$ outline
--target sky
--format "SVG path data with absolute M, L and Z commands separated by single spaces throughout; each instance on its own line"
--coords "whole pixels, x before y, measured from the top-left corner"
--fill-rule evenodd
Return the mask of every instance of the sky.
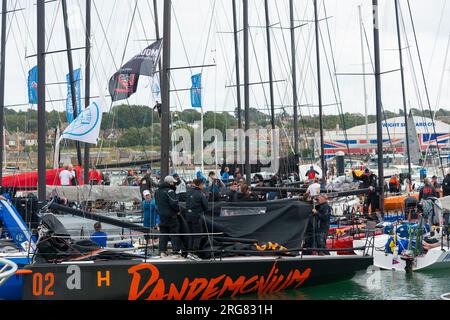
M 173 68 L 201 65 L 214 65 L 210 67 L 172 70 L 171 109 L 181 111 L 190 108 L 190 77 L 200 71 L 203 75 L 203 104 L 206 111 L 233 111 L 236 104 L 234 49 L 232 30 L 232 0 L 173 0 L 172 20 L 171 63 Z M 365 113 L 362 67 L 361 42 L 358 6 L 362 4 L 362 19 L 368 39 L 363 38 L 366 73 L 372 73 L 373 45 L 372 12 L 371 0 L 318 0 L 321 38 L 320 51 L 324 114 L 336 114 L 340 111 L 336 103 L 341 101 L 343 112 Z M 92 0 L 92 96 L 107 95 L 108 80 L 120 66 L 156 39 L 152 0 Z M 450 109 L 450 91 L 449 62 L 446 58 L 450 33 L 450 20 L 445 19 L 450 13 L 450 5 L 444 0 L 410 0 L 432 110 L 439 108 Z M 8 7 L 23 10 L 8 14 L 6 65 L 6 105 L 16 109 L 27 109 L 27 73 L 36 63 L 36 8 L 34 0 L 8 0 Z M 296 28 L 298 91 L 301 116 L 318 114 L 317 74 L 313 0 L 294 0 Z M 288 0 L 269 0 L 272 45 L 273 75 L 276 80 L 274 98 L 278 113 L 284 108 L 287 112 L 292 113 L 292 86 Z M 401 92 L 398 51 L 394 0 L 380 0 L 379 11 L 382 71 L 387 73 L 382 76 L 382 91 L 383 103 L 386 110 L 397 111 L 403 106 Z M 400 0 L 402 17 L 402 37 L 408 107 L 429 109 L 409 14 L 407 0 Z M 250 33 L 250 83 L 266 82 L 269 78 L 263 0 L 248 0 Z M 65 76 L 69 71 L 65 52 L 47 55 L 47 100 L 64 100 L 66 96 Z M 57 1 L 46 3 L 47 51 L 65 50 L 65 42 L 61 3 Z M 83 0 L 67 0 L 73 49 L 84 46 L 85 29 L 84 24 L 85 9 Z M 269 102 L 269 86 L 265 84 L 251 86 L 250 106 L 267 113 Z M 141 77 L 138 92 L 129 99 L 130 104 L 153 105 L 149 77 Z M 368 114 L 375 114 L 374 76 L 366 75 Z M 73 50 L 74 65 L 83 69 L 85 59 L 83 50 Z M 47 110 L 65 111 L 65 101 L 55 101 L 47 103 Z M 239 32 L 241 76 L 243 82 L 243 35 Z M 157 0 L 160 29 L 162 35 L 162 0 Z M 242 1 L 237 0 L 238 8 L 239 29 L 242 29 Z M 106 97 L 100 99 L 108 112 L 112 105 L 110 98 Z

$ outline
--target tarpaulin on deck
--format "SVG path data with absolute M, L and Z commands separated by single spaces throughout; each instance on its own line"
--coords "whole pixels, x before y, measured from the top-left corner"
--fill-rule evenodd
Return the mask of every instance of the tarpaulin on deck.
M 205 216 L 207 230 L 203 232 L 215 233 L 219 233 L 223 232 L 225 237 L 241 239 L 253 239 L 257 241 L 258 247 L 254 244 L 246 246 L 240 246 L 239 249 L 264 251 L 267 249 L 281 248 L 292 249 L 298 248 L 301 246 L 312 210 L 312 206 L 306 203 L 297 201 L 275 201 L 271 202 L 255 202 L 215 203 L 212 208 L 213 215 L 210 213 Z M 210 248 L 209 240 L 207 240 L 204 249 Z M 236 244 L 229 247 L 234 250 L 236 249 Z

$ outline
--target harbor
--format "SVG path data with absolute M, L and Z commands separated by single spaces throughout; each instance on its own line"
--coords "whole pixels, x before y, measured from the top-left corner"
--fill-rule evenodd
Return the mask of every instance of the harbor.
M 448 106 L 448 59 L 450 26 L 444 19 L 449 6 L 440 0 L 425 8 L 433 13 L 423 18 L 424 5 L 408 0 L 280 0 L 149 0 L 112 1 L 100 0 L 37 0 L 35 6 L 24 0 L 1 0 L 0 76 L 0 301 L 113 301 L 124 300 L 221 301 L 371 301 L 445 301 L 450 299 L 450 112 Z M 175 314 L 191 315 L 197 311 L 184 304 Z M 208 317 L 210 309 L 198 309 Z M 245 306 L 237 312 L 251 312 Z

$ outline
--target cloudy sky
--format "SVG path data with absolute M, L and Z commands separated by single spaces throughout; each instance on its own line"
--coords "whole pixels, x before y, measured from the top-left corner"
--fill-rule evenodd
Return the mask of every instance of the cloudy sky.
M 205 110 L 232 111 L 236 105 L 235 78 L 231 0 L 172 0 L 172 67 L 182 67 L 209 64 L 216 66 L 202 69 L 173 70 L 172 75 L 172 91 L 190 88 L 190 75 L 203 72 L 204 102 Z M 325 18 L 325 6 L 328 19 L 321 22 L 321 50 L 323 93 L 323 103 L 329 105 L 324 112 L 335 115 L 339 110 L 334 104 L 341 100 L 345 112 L 364 112 L 363 77 L 356 75 L 334 75 L 332 49 L 338 74 L 362 72 L 361 42 L 358 6 L 362 4 L 362 14 L 369 47 L 364 38 L 364 47 L 367 72 L 372 72 L 373 40 L 371 0 L 319 0 L 319 18 Z M 93 54 L 92 95 L 107 94 L 108 79 L 120 66 L 155 39 L 155 32 L 152 0 L 93 0 Z M 433 111 L 436 107 L 450 108 L 450 95 L 449 62 L 445 61 L 450 33 L 450 21 L 446 18 L 450 12 L 450 5 L 444 0 L 410 0 L 420 50 Z M 27 108 L 27 91 L 26 82 L 28 71 L 37 63 L 33 56 L 36 52 L 36 8 L 34 0 L 8 0 L 9 9 L 20 8 L 24 10 L 8 14 L 8 30 L 6 76 L 6 104 L 16 108 Z M 306 24 L 296 30 L 299 104 L 310 106 L 301 108 L 301 115 L 318 114 L 316 59 L 312 0 L 294 0 L 297 25 Z M 289 0 L 269 0 L 274 64 L 275 90 L 275 104 L 292 112 L 292 95 L 290 61 Z M 402 31 L 408 104 L 412 107 L 428 109 L 408 8 L 407 0 L 400 0 L 404 24 Z M 250 82 L 268 81 L 266 41 L 263 0 L 249 0 L 251 34 L 250 53 Z M 385 73 L 399 68 L 394 0 L 380 0 L 380 25 L 382 68 Z M 47 55 L 47 99 L 52 100 L 66 99 L 66 86 L 53 83 L 64 82 L 68 70 L 66 54 Z M 47 46 L 49 51 L 65 49 L 65 41 L 60 0 L 46 4 Z M 84 0 L 68 0 L 72 45 L 75 49 L 84 46 Z M 402 105 L 399 71 L 383 75 L 383 102 L 386 109 L 397 111 Z M 251 106 L 267 112 L 269 97 L 268 86 L 256 85 L 251 87 Z M 149 78 L 142 77 L 138 92 L 128 100 L 130 104 L 153 105 Z M 187 91 L 172 92 L 172 109 L 179 110 L 190 108 L 190 99 Z M 368 100 L 369 113 L 375 113 L 373 76 L 367 76 Z M 75 66 L 84 68 L 84 52 L 76 49 L 73 53 Z M 65 110 L 65 101 L 47 103 L 47 110 Z M 242 1 L 237 0 L 240 25 L 242 29 Z M 160 24 L 162 30 L 162 0 L 158 0 Z M 111 101 L 105 97 L 106 110 L 110 109 Z M 239 41 L 242 49 L 242 33 Z

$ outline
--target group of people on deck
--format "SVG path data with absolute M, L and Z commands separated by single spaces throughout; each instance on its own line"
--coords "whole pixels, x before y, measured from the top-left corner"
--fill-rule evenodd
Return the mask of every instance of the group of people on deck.
M 180 235 L 187 231 L 181 231 L 180 219 L 181 211 L 180 202 L 185 202 L 185 214 L 183 215 L 189 229 L 189 244 L 187 252 L 195 252 L 200 249 L 200 235 L 205 229 L 204 215 L 208 209 L 208 202 L 223 201 L 262 201 L 273 200 L 287 197 L 280 192 L 261 192 L 247 185 L 238 167 L 232 175 L 229 167 L 224 167 L 219 178 L 216 172 L 212 171 L 206 176 L 198 171 L 195 179 L 191 182 L 187 182 L 177 174 L 165 177 L 158 185 L 151 177 L 151 173 L 147 173 L 141 180 L 140 184 L 143 198 L 142 205 L 145 228 L 159 229 L 159 251 L 162 257 L 167 256 L 167 247 L 169 240 L 172 244 L 173 252 L 176 256 L 182 253 L 182 243 Z M 305 199 L 313 204 L 312 213 L 305 237 L 304 248 L 304 254 L 315 252 L 321 255 L 328 254 L 326 242 L 332 214 L 332 209 L 328 202 L 327 196 L 321 193 L 323 180 L 312 165 L 305 175 L 308 186 Z M 369 219 L 382 221 L 379 211 L 380 203 L 377 175 L 368 168 L 363 168 L 363 173 L 359 175 L 353 167 L 351 174 L 355 181 L 360 181 L 360 188 L 369 190 L 364 200 L 363 211 Z M 428 179 L 424 178 L 424 185 L 420 190 L 420 199 L 450 195 L 450 169 L 440 185 L 435 177 Z M 257 174 L 252 179 L 253 187 L 278 186 L 281 181 L 276 175 L 266 182 L 261 175 Z M 400 190 L 399 175 L 394 175 L 386 186 L 390 192 L 397 194 Z M 312 248 L 317 249 L 308 251 Z
M 79 186 L 79 177 L 77 176 L 77 172 L 74 168 L 72 164 L 69 164 L 64 167 L 64 169 L 59 172 L 60 186 Z M 109 184 L 107 179 L 99 170 L 95 170 L 91 169 L 88 175 L 90 185 Z
M 246 183 L 238 168 L 232 176 L 227 166 L 218 178 L 216 172 L 211 171 L 206 178 L 201 172 L 197 172 L 196 177 L 192 182 L 187 182 L 176 174 L 165 177 L 159 185 L 156 191 L 144 190 L 143 197 L 144 227 L 149 228 L 159 229 L 159 241 L 158 246 L 161 257 L 166 257 L 168 253 L 167 247 L 169 240 L 172 245 L 172 253 L 174 257 L 192 255 L 200 249 L 201 234 L 205 232 L 205 223 L 204 216 L 208 208 L 208 203 L 216 201 L 262 201 L 284 197 L 278 193 L 273 194 L 264 192 L 252 191 Z M 326 244 L 332 209 L 325 194 L 320 194 L 319 174 L 315 171 L 306 178 L 314 178 L 309 191 L 309 199 L 313 204 L 314 208 L 303 247 L 324 249 L 319 254 L 329 254 L 326 250 Z M 188 243 L 188 248 L 183 248 L 180 234 L 185 234 L 185 228 L 182 233 L 184 220 L 189 228 Z M 254 185 L 264 187 L 266 183 L 261 175 L 256 174 L 253 180 Z M 275 176 L 268 182 L 270 186 L 276 186 L 280 180 Z M 183 220 L 179 217 L 182 211 L 180 202 L 185 202 Z

